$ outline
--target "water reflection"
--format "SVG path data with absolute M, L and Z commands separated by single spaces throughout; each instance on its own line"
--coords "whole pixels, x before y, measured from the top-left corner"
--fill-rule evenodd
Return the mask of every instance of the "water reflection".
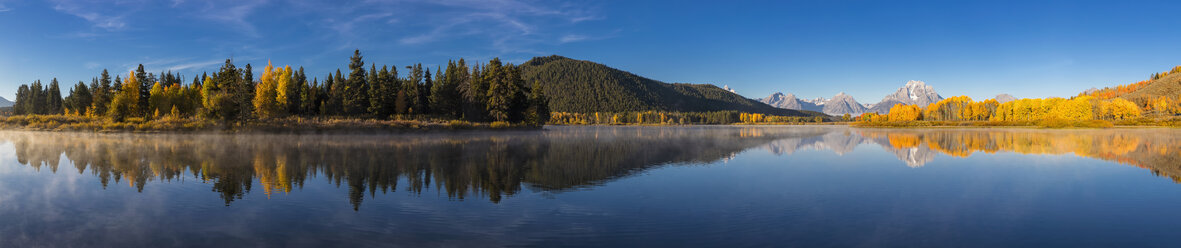
M 1022 154 L 1072 155 L 1116 162 L 1148 169 L 1157 175 L 1168 177 L 1181 184 L 1181 131 L 1172 129 L 1116 129 L 1072 130 L 1010 129 L 856 129 L 834 130 L 810 138 L 777 140 L 767 145 L 768 149 L 777 154 L 790 154 L 803 148 L 831 150 L 838 154 L 850 153 L 860 144 L 877 145 L 894 154 L 909 167 L 920 167 L 935 160 L 937 153 L 957 157 L 968 157 L 977 152 L 992 154 L 999 152 L 1012 152 Z
M 255 189 L 255 181 L 265 194 L 286 193 L 302 187 L 308 180 L 323 178 L 340 187 L 347 187 L 351 203 L 357 209 L 365 197 L 401 189 L 417 193 L 432 186 L 454 199 L 464 199 L 475 193 L 495 203 L 527 186 L 535 189 L 557 191 L 589 186 L 664 164 L 707 163 L 729 158 L 738 152 L 799 133 L 790 130 L 763 132 L 758 136 L 747 136 L 749 130 L 717 127 L 683 128 L 604 128 L 558 128 L 547 132 L 481 133 L 388 136 L 194 135 L 151 135 L 15 132 L 0 132 L 0 140 L 14 143 L 19 163 L 58 173 L 63 164 L 80 173 L 87 173 L 98 177 L 103 187 L 120 182 L 141 191 L 151 182 L 168 182 L 188 176 L 209 184 L 229 204 Z M 73 163 L 64 163 L 59 159 L 63 153 Z
M 1181 137 L 1176 130 L 1141 129 L 1119 130 L 937 129 L 861 129 L 841 127 L 554 127 L 544 132 L 476 133 L 381 136 L 361 135 L 329 136 L 307 135 L 151 135 L 21 132 L 0 132 L 0 140 L 13 143 L 18 162 L 42 170 L 67 170 L 97 176 L 103 187 L 122 183 L 141 191 L 150 183 L 194 179 L 210 184 L 227 205 L 260 187 L 265 195 L 293 192 L 310 180 L 324 180 L 348 189 L 350 203 L 358 210 L 365 197 L 400 190 L 419 193 L 431 187 L 453 199 L 483 197 L 495 203 L 526 188 L 545 191 L 562 191 L 589 187 L 655 167 L 671 164 L 703 164 L 728 159 L 745 150 L 762 147 L 780 155 L 791 154 L 800 149 L 830 150 L 838 154 L 848 154 L 863 145 L 876 145 L 896 155 L 907 166 L 918 167 L 935 160 L 937 154 L 966 157 L 976 153 L 1014 152 L 1024 154 L 1070 154 L 1138 166 L 1181 183 Z M 63 153 L 68 161 L 60 161 Z

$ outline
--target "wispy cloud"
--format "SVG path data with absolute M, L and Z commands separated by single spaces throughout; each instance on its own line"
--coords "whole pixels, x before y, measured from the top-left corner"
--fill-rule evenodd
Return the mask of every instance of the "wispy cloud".
M 67 14 L 76 16 L 81 18 L 92 24 L 92 26 L 110 31 L 126 29 L 128 25 L 123 15 L 102 13 L 100 4 L 108 4 L 106 3 L 94 3 L 90 1 L 60 0 L 52 0 L 54 10 Z
M 2 3 L 0 3 L 0 13 L 5 12 L 11 11 L 12 9 L 7 7 Z
M 193 3 L 194 4 L 203 4 L 200 8 L 195 9 L 195 13 L 196 17 L 219 22 L 240 31 L 245 34 L 254 37 L 261 37 L 255 25 L 247 19 L 255 13 L 256 9 L 264 6 L 269 1 L 265 0 L 207 0 Z M 186 8 L 186 1 L 177 0 L 173 2 L 172 7 L 177 8 Z
M 571 34 L 573 35 L 567 35 L 562 37 L 559 41 L 562 43 L 567 43 L 581 41 L 586 40 L 589 38 L 587 36 L 583 35 L 575 35 Z
M 520 52 L 537 43 L 555 43 L 564 36 L 555 32 L 579 23 L 606 19 L 586 6 L 533 0 L 400 0 L 388 1 L 370 0 L 348 6 L 307 1 L 291 3 L 309 15 L 321 15 L 323 19 L 308 24 L 324 26 L 336 32 L 335 41 L 345 47 L 379 41 L 372 40 L 373 31 L 380 31 L 394 36 L 380 40 L 394 40 L 403 45 L 419 45 L 437 42 L 448 42 L 458 40 L 485 40 L 492 47 L 502 52 Z M 350 19 L 343 19 L 351 16 L 356 16 Z

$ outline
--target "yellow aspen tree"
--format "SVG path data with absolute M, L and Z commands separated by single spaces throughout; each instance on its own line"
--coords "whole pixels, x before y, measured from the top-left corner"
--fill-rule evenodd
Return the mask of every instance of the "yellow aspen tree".
M 274 76 L 276 80 L 277 94 L 276 100 L 281 111 L 284 106 L 288 106 L 290 100 L 299 96 L 292 92 L 293 86 L 292 70 L 289 65 L 282 68 L 278 69 Z
M 264 73 L 261 75 L 259 84 L 256 87 L 255 96 L 253 102 L 256 112 L 260 118 L 271 118 L 279 115 L 279 104 L 277 101 L 277 92 L 276 71 L 269 61 L 268 64 L 264 69 Z

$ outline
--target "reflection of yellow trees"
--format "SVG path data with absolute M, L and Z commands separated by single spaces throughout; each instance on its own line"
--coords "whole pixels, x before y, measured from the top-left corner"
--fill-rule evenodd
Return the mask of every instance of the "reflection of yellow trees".
M 1027 154 L 1069 154 L 1118 162 L 1149 169 L 1158 174 L 1162 174 L 1181 182 L 1181 139 L 1174 135 L 1163 135 L 1153 130 L 1087 130 L 1083 131 L 1039 130 L 881 130 L 867 129 L 860 133 L 867 138 L 887 137 L 889 146 L 895 149 L 907 149 L 922 145 L 944 154 L 965 158 L 975 152 L 993 153 L 999 151 Z
M 891 134 L 887 135 L 888 140 L 891 146 L 898 148 L 909 148 L 918 147 L 921 141 L 919 135 L 913 134 L 908 134 L 901 133 L 897 134 Z

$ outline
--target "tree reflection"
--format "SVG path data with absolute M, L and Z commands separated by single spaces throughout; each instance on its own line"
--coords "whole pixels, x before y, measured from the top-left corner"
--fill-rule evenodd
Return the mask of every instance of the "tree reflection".
M 767 128 L 699 128 L 601 127 L 597 128 L 572 128 L 548 132 L 438 134 L 430 135 L 304 135 L 176 135 L 19 132 L 0 132 L 0 140 L 13 142 L 19 163 L 57 172 L 62 153 L 72 162 L 78 173 L 89 173 L 98 177 L 104 188 L 112 181 L 124 183 L 140 191 L 152 181 L 166 182 L 190 177 L 212 185 L 212 191 L 217 192 L 227 205 L 249 194 L 254 187 L 262 188 L 263 195 L 286 194 L 299 189 L 311 178 L 318 178 L 348 189 L 349 202 L 358 210 L 366 195 L 371 197 L 400 189 L 419 194 L 432 187 L 452 199 L 461 200 L 477 196 L 496 203 L 529 187 L 537 190 L 558 191 L 590 186 L 645 170 L 650 167 L 673 163 L 707 163 L 732 157 L 735 153 L 779 139 L 799 135 L 791 132 L 759 131 Z
M 843 155 L 864 144 L 879 145 L 913 168 L 934 161 L 937 153 L 963 158 L 977 153 L 1070 154 L 1138 166 L 1181 183 L 1181 136 L 1177 131 L 1144 129 L 1121 130 L 951 129 L 858 129 L 837 127 L 561 127 L 546 132 L 430 134 L 426 135 L 196 135 L 104 134 L 35 132 L 0 132 L 0 140 L 13 143 L 17 161 L 40 170 L 59 171 L 63 154 L 77 172 L 96 176 L 104 189 L 112 182 L 126 184 L 141 192 L 148 183 L 194 179 L 211 185 L 227 205 L 246 196 L 257 186 L 266 197 L 300 190 L 308 180 L 323 180 L 348 190 L 348 201 L 358 210 L 365 198 L 400 190 L 417 194 L 434 189 L 452 199 L 485 198 L 495 204 L 524 190 L 562 191 L 589 187 L 662 165 L 709 163 L 731 158 L 737 153 L 755 147 L 765 147 L 777 154 L 790 154 L 799 149 L 831 150 Z

